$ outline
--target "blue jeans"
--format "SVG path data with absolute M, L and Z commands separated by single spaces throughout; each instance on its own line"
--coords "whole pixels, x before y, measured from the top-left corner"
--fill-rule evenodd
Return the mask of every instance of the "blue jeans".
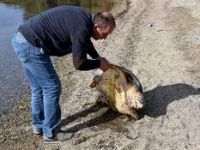
M 59 79 L 55 71 L 51 61 L 50 56 L 44 53 L 42 49 L 34 46 L 28 42 L 20 32 L 17 32 L 12 39 L 12 45 L 18 57 L 22 64 L 31 86 L 31 97 L 32 119 L 32 125 L 39 131 L 43 132 L 45 137 L 52 137 L 55 131 L 59 126 L 61 118 L 61 111 L 59 103 L 59 100 L 61 92 L 61 84 Z

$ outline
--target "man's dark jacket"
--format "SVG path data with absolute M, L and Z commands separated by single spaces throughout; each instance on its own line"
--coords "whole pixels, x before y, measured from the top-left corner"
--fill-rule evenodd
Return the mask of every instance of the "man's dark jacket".
M 18 31 L 22 33 L 29 42 L 36 47 L 40 47 L 44 49 L 45 54 L 52 56 L 62 56 L 72 52 L 73 58 L 73 62 L 76 69 L 83 70 L 97 69 L 100 65 L 100 61 L 95 59 L 99 57 L 99 56 L 93 45 L 91 41 L 92 27 L 93 29 L 92 15 L 83 9 L 79 7 L 71 6 L 59 6 L 54 8 L 53 8 L 43 12 L 31 18 L 19 27 Z M 89 54 L 93 59 L 87 59 L 87 54 Z

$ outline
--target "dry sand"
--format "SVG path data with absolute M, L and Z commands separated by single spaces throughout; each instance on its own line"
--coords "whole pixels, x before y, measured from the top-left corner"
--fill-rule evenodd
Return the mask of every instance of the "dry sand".
M 24 149 L 75 150 L 115 150 L 196 150 L 200 149 L 200 88 L 200 64 L 200 0 L 194 0 L 123 0 L 120 5 L 112 10 L 117 19 L 117 27 L 113 34 L 104 41 L 93 41 L 100 54 L 108 59 L 112 63 L 124 66 L 130 69 L 133 73 L 137 75 L 143 85 L 145 93 L 146 105 L 145 109 L 140 111 L 141 119 L 137 121 L 127 120 L 126 116 L 115 113 L 105 106 L 95 105 L 95 103 L 98 99 L 98 93 L 93 91 L 89 88 L 89 84 L 93 76 L 99 71 L 95 70 L 86 72 L 82 72 L 74 70 L 71 60 L 71 55 L 65 57 L 57 60 L 56 67 L 58 71 L 62 82 L 63 90 L 61 101 L 63 120 L 63 130 L 75 132 L 74 138 L 58 144 L 50 145 L 43 144 L 41 138 L 32 137 L 30 123 L 30 115 L 24 115 L 17 121 L 13 121 L 13 125 L 2 125 L 1 134 L 1 141 L 0 149 Z M 13 118 L 18 116 L 19 111 L 7 119 L 12 123 Z M 28 113 L 27 108 L 20 105 L 18 108 Z

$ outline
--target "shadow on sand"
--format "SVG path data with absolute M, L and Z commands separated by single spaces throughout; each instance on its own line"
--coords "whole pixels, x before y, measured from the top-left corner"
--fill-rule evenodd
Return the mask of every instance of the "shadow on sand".
M 85 122 L 74 126 L 68 129 L 66 132 L 72 132 L 74 133 L 85 128 L 93 127 L 110 121 L 113 120 L 119 116 L 119 114 L 115 112 L 108 108 L 106 104 L 99 102 L 96 103 L 90 107 L 82 111 L 72 115 L 66 118 L 61 121 L 61 127 L 66 125 L 74 121 L 79 118 L 87 116 L 88 114 L 97 112 L 106 107 L 106 108 L 101 115 L 91 119 Z
M 166 114 L 166 111 L 168 104 L 174 101 L 180 100 L 187 97 L 191 95 L 200 95 L 200 88 L 197 89 L 190 85 L 186 84 L 178 83 L 180 84 L 176 84 L 164 86 L 159 86 L 151 90 L 144 93 L 145 99 L 145 107 L 142 111 L 141 109 L 141 114 L 146 115 L 153 117 L 158 117 Z
M 146 115 L 153 117 L 158 117 L 166 114 L 166 109 L 169 103 L 174 102 L 172 101 L 180 100 L 187 97 L 191 95 L 200 95 L 200 88 L 197 89 L 190 85 L 181 83 L 177 84 L 164 86 L 159 86 L 151 90 L 144 93 L 145 99 L 145 109 L 138 111 L 142 118 L 145 114 Z M 83 123 L 74 126 L 68 129 L 66 132 L 74 132 L 74 133 L 85 128 L 96 126 L 100 124 L 108 122 L 115 119 L 120 115 L 110 109 L 107 109 L 103 114 L 95 118 L 93 118 Z M 77 113 L 62 120 L 61 126 L 64 126 L 73 121 L 81 117 L 83 117 L 91 113 L 97 112 L 104 107 L 106 107 L 106 105 L 101 103 L 97 103 L 87 109 Z

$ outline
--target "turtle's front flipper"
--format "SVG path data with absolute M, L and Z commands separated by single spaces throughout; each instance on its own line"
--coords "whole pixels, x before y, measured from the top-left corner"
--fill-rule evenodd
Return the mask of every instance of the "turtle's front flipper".
M 130 119 L 139 120 L 140 118 L 137 112 L 135 112 L 137 111 L 132 109 L 132 111 L 129 117 Z
M 99 83 L 101 79 L 101 76 L 95 75 L 97 76 L 94 76 L 93 80 L 90 84 L 91 89 L 92 88 L 95 88 Z
M 133 109 L 129 109 L 125 111 L 124 110 L 124 114 L 127 114 L 130 121 L 131 120 L 139 120 L 140 118 L 137 112 L 135 112 L 137 111 Z

